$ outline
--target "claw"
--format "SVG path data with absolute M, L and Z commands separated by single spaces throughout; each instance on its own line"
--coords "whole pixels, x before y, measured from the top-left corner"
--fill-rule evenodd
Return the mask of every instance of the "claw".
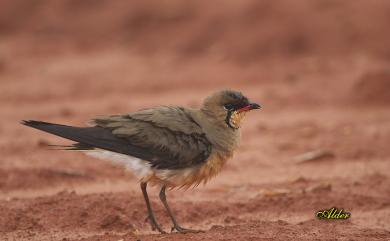
M 152 231 L 154 231 L 158 230 L 160 233 L 165 234 L 166 232 L 162 230 L 162 229 L 158 223 L 157 225 L 157 223 L 151 216 L 147 216 L 145 219 L 145 222 L 149 221 Z

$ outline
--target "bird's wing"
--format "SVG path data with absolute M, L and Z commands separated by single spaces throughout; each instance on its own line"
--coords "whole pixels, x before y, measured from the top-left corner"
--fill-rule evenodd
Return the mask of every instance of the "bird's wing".
M 135 154 L 129 153 L 127 154 L 149 161 L 153 167 L 161 169 L 178 169 L 188 167 L 202 163 L 207 159 L 211 151 L 211 145 L 201 127 L 193 118 L 188 110 L 178 107 L 162 107 L 160 108 L 148 109 L 125 115 L 118 115 L 94 118 L 92 122 L 96 127 L 100 127 L 110 131 L 114 136 L 127 141 L 130 146 L 140 149 L 152 156 L 147 158 Z
M 102 117 L 91 120 L 95 126 L 91 127 L 75 127 L 44 122 L 38 121 L 23 121 L 22 124 L 56 135 L 78 142 L 68 149 L 79 150 L 85 150 L 98 148 L 132 156 L 148 161 L 152 167 L 160 169 L 180 169 L 203 163 L 207 159 L 211 152 L 211 145 L 205 134 L 202 131 L 201 127 L 197 124 L 188 111 L 182 108 L 164 107 L 160 108 L 145 110 L 131 114 Z

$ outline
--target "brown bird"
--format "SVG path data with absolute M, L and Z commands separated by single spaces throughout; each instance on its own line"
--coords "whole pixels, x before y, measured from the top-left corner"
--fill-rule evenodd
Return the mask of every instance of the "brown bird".
M 161 107 L 142 110 L 128 114 L 97 117 L 91 121 L 92 127 L 75 127 L 31 120 L 22 122 L 22 124 L 77 142 L 69 146 L 61 146 L 68 150 L 82 150 L 95 157 L 107 159 L 120 164 L 131 170 L 138 176 L 148 212 L 148 218 L 153 229 L 165 233 L 157 222 L 152 210 L 147 193 L 147 184 L 161 186 L 159 196 L 173 223 L 173 229 L 179 232 L 192 232 L 197 230 L 186 229 L 179 225 L 167 202 L 165 192 L 167 188 L 186 188 L 193 187 L 206 182 L 220 171 L 228 159 L 231 158 L 239 143 L 240 135 L 240 125 L 243 118 L 248 111 L 261 108 L 258 104 L 251 102 L 239 92 L 230 90 L 223 90 L 215 93 L 205 99 L 201 107 L 197 109 L 178 107 Z

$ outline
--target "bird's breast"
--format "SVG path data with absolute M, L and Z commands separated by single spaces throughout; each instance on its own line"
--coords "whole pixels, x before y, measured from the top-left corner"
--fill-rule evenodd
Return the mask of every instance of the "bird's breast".
M 198 173 L 198 178 L 202 181 L 206 183 L 209 179 L 213 177 L 221 171 L 226 162 L 232 155 L 228 155 L 214 154 L 199 168 Z
M 203 164 L 192 167 L 182 169 L 174 170 L 156 170 L 154 177 L 150 180 L 152 183 L 156 183 L 163 184 L 167 186 L 172 188 L 179 187 L 188 188 L 193 186 L 197 186 L 202 183 L 206 183 L 213 177 L 219 173 L 222 169 L 226 162 L 232 155 L 223 155 L 219 153 L 213 153 Z

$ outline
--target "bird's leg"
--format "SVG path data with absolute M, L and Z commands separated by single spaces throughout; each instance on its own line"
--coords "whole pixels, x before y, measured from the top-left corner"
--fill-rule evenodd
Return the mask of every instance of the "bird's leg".
M 157 229 L 160 233 L 166 233 L 166 232 L 162 230 L 162 229 L 157 222 L 152 210 L 149 200 L 146 188 L 147 187 L 147 183 L 145 183 L 141 182 L 140 186 L 144 197 L 147 208 L 148 214 L 148 218 L 151 225 L 153 231 Z
M 168 204 L 166 198 L 165 189 L 166 191 L 166 187 L 165 185 L 161 188 L 159 196 L 171 219 L 174 225 L 175 226 L 171 229 L 174 230 L 174 229 L 181 233 L 192 232 L 202 232 L 199 230 L 195 230 L 184 228 L 179 225 Z

